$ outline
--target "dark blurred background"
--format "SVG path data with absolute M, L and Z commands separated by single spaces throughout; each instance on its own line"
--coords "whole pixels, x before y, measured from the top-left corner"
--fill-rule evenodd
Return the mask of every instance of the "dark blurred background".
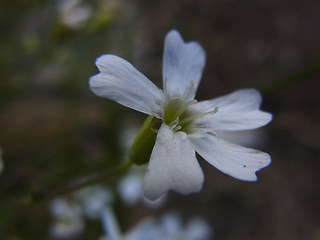
M 259 135 L 261 144 L 255 147 L 271 154 L 272 164 L 259 172 L 257 182 L 251 183 L 238 181 L 224 174 L 200 160 L 205 172 L 205 184 L 201 193 L 188 196 L 170 193 L 166 204 L 160 209 L 150 209 L 141 204 L 134 207 L 116 206 L 121 227 L 125 231 L 145 216 L 157 216 L 166 211 L 173 210 L 179 212 L 186 220 L 194 216 L 202 216 L 210 223 L 215 233 L 214 240 L 278 240 L 289 239 L 320 240 L 320 189 L 319 185 L 320 119 L 320 96 L 319 92 L 320 64 L 320 1 L 278 0 L 233 0 L 175 1 L 119 0 L 79 1 L 76 7 L 62 6 L 62 1 L 16 0 L 1 0 L 0 5 L 0 145 L 3 151 L 4 169 L 0 176 L 0 239 L 10 240 L 29 239 L 51 239 L 48 233 L 48 226 L 52 220 L 46 202 L 30 204 L 30 194 L 36 192 L 49 192 L 81 177 L 117 166 L 125 155 L 122 135 L 129 125 L 139 126 L 146 116 L 111 101 L 95 96 L 88 87 L 88 78 L 98 72 L 94 64 L 96 58 L 105 53 L 113 53 L 128 60 L 161 88 L 161 80 L 163 43 L 166 33 L 173 28 L 178 29 L 185 40 L 197 40 L 207 52 L 207 63 L 197 95 L 198 100 L 213 98 L 241 88 L 254 87 L 261 91 L 264 98 L 262 109 L 273 113 L 274 119 Z M 72 239 L 96 239 L 102 231 L 96 222 L 89 222 L 86 232 Z M 113 186 L 117 179 L 108 183 Z

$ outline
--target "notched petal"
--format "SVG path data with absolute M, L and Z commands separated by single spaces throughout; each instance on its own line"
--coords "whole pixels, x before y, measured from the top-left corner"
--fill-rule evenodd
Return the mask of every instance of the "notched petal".
M 196 42 L 189 42 L 185 43 L 178 32 L 175 30 L 171 30 L 167 35 L 165 41 L 164 51 L 163 68 L 163 82 L 164 90 L 168 96 L 173 97 L 186 97 L 186 100 L 192 100 L 194 97 L 201 78 L 202 72 L 205 65 L 205 52 L 201 46 Z
M 146 198 L 150 200 L 155 200 L 164 194 L 169 190 L 174 190 L 183 194 L 187 194 L 197 192 L 202 188 L 204 177 L 200 166 L 196 158 L 194 149 L 187 136 L 184 132 L 175 132 L 167 125 L 163 124 L 159 130 L 154 148 L 152 152 L 148 168 L 143 181 L 143 191 Z

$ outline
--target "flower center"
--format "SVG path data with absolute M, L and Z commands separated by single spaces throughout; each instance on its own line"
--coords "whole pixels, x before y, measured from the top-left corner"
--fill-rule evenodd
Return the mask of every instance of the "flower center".
M 189 106 L 198 102 L 196 101 L 198 100 L 186 101 L 185 98 L 178 97 L 174 98 L 171 98 L 173 99 L 167 101 L 164 108 L 164 117 L 163 119 L 164 123 L 171 127 L 174 131 L 183 131 L 188 134 L 192 133 L 194 129 L 192 126 L 193 121 L 199 118 L 209 114 L 213 114 L 217 112 L 218 108 L 217 107 L 212 111 L 206 112 L 204 113 L 192 111 L 188 109 Z

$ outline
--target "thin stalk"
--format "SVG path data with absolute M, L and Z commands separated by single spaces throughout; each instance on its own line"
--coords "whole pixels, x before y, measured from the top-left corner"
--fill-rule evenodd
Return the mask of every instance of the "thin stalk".
M 49 193 L 39 191 L 37 192 L 33 192 L 28 198 L 28 202 L 31 203 L 36 203 L 44 201 L 47 201 L 66 194 L 69 194 L 73 192 L 87 187 L 93 185 L 106 181 L 113 177 L 126 171 L 133 163 L 130 158 L 128 160 L 114 169 L 106 172 L 89 177 L 71 185 L 65 188 L 59 189 L 53 192 L 47 192 Z

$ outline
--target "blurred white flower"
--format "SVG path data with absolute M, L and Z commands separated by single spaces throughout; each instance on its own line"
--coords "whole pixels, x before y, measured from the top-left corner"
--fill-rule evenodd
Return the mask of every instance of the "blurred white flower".
M 139 203 L 139 202 L 143 202 L 146 206 L 151 207 L 159 207 L 163 205 L 167 197 L 163 196 L 154 201 L 150 201 L 147 199 L 143 197 L 142 190 L 142 180 L 145 169 L 144 167 L 133 167 L 120 181 L 118 185 L 118 192 L 123 202 L 130 206 L 132 206 Z
M 201 46 L 195 42 L 185 43 L 177 31 L 173 30 L 167 34 L 165 41 L 163 69 L 163 91 L 157 87 L 127 61 L 114 55 L 103 55 L 95 61 L 100 73 L 90 78 L 89 84 L 91 89 L 96 95 L 109 98 L 125 106 L 158 118 L 162 123 L 157 132 L 156 140 L 151 155 L 147 171 L 143 180 L 143 190 L 145 197 L 151 200 L 155 200 L 171 189 L 186 194 L 200 191 L 205 177 L 195 155 L 196 151 L 209 163 L 225 173 L 240 180 L 253 181 L 257 179 L 255 172 L 268 165 L 271 160 L 270 156 L 266 153 L 253 149 L 234 144 L 220 138 L 215 132 L 219 130 L 229 131 L 254 129 L 266 125 L 272 118 L 271 114 L 259 110 L 262 99 L 258 91 L 254 89 L 247 89 L 239 90 L 227 95 L 210 100 L 198 102 L 194 99 L 205 63 L 205 53 Z
M 184 227 L 181 223 L 181 220 L 177 214 L 167 214 L 158 220 L 150 218 L 144 220 L 131 229 L 127 234 L 121 234 L 116 218 L 111 207 L 113 199 L 111 192 L 100 186 L 89 188 L 80 191 L 74 194 L 69 198 L 57 198 L 50 202 L 50 211 L 54 219 L 50 229 L 51 237 L 63 239 L 75 237 L 83 232 L 85 228 L 85 218 L 101 221 L 105 236 L 101 237 L 100 240 L 181 240 L 206 240 L 213 234 L 209 226 L 203 219 L 199 218 L 191 219 Z
M 78 28 L 80 27 L 88 20 L 92 13 L 92 11 L 91 7 L 87 6 L 88 5 L 81 4 L 80 0 L 60 0 L 58 3 L 57 8 L 59 15 L 60 21 L 67 26 L 71 28 Z
M 168 214 L 163 217 L 161 222 L 164 236 L 166 236 L 166 239 L 179 240 L 177 239 L 192 240 L 202 240 L 209 239 L 209 238 L 212 234 L 212 232 L 209 225 L 208 224 L 204 219 L 200 218 L 195 218 L 190 220 L 184 228 L 181 224 L 181 220 L 178 215 L 174 214 Z
M 123 240 L 123 238 L 121 236 L 120 230 L 115 216 L 111 208 L 107 207 L 100 213 L 102 213 L 101 218 L 102 225 L 105 233 L 105 236 L 104 236 L 98 239 L 102 240 Z
M 100 219 L 102 210 L 104 209 L 111 204 L 113 200 L 113 196 L 111 192 L 106 188 L 99 186 L 93 186 L 95 187 L 90 187 L 75 193 L 74 196 L 75 200 L 78 201 L 82 208 L 85 215 L 91 219 Z
M 142 177 L 137 174 L 132 174 L 130 173 L 121 179 L 118 185 L 118 191 L 121 198 L 127 205 L 132 206 L 136 204 L 140 201 L 142 200 L 142 188 L 141 183 Z
M 165 240 L 208 240 L 212 235 L 212 231 L 209 226 L 207 222 L 201 218 L 196 218 L 191 220 L 186 226 L 182 226 L 181 221 L 178 215 L 174 214 L 167 214 L 158 221 L 152 218 L 145 219 L 132 228 L 127 234 L 121 236 L 119 232 L 115 235 L 108 234 L 98 240 Z M 113 219 L 112 224 L 108 226 L 109 225 L 104 225 L 104 229 L 105 229 L 107 233 L 113 232 L 111 228 L 115 226 L 118 230 L 115 220 L 112 216 L 112 212 L 104 212 L 108 215 L 105 217 Z M 104 224 L 108 223 L 105 220 Z
M 81 233 L 84 229 L 84 222 L 81 213 L 81 208 L 76 202 L 72 201 L 68 201 L 62 198 L 58 198 L 51 201 L 50 206 L 50 211 L 54 218 L 54 222 L 52 224 L 50 228 L 50 233 L 52 237 L 57 238 L 68 238 L 73 237 Z
M 188 222 L 186 229 L 186 236 L 190 237 L 185 239 L 196 240 L 202 240 L 209 239 L 211 235 L 211 240 L 214 233 L 207 222 L 203 219 L 199 217 L 197 218 L 195 218 Z
M 57 198 L 50 202 L 49 208 L 54 220 L 50 228 L 50 233 L 52 237 L 59 238 L 69 238 L 77 235 L 81 233 L 85 228 L 85 223 L 84 219 L 87 218 L 95 220 L 100 220 L 104 216 L 103 212 L 110 205 L 113 200 L 113 196 L 108 189 L 100 186 L 96 186 L 94 187 L 86 188 L 73 194 L 73 195 L 68 198 Z

